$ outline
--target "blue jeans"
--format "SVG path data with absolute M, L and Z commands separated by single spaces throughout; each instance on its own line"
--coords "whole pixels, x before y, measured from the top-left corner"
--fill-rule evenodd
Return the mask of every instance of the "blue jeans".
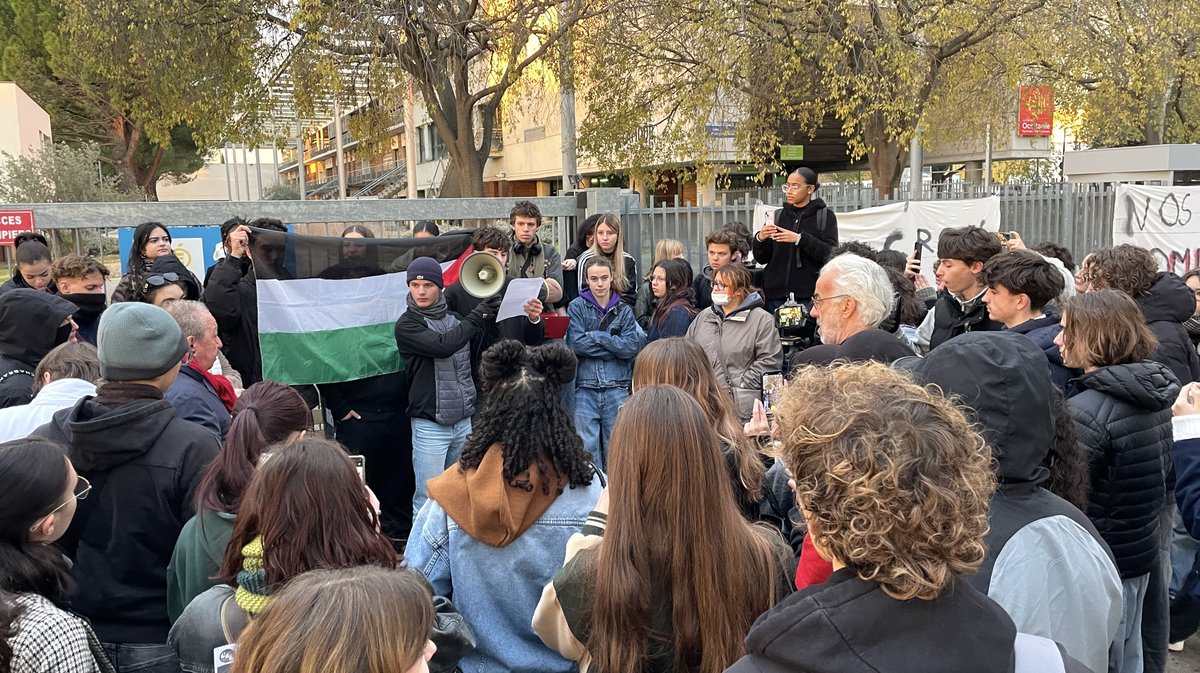
M 450 426 L 443 426 L 431 420 L 411 418 L 413 451 L 412 461 L 416 484 L 413 500 L 413 518 L 428 498 L 427 481 L 441 474 L 458 460 L 462 448 L 472 428 L 471 418 L 465 418 Z
M 585 448 L 591 454 L 594 465 L 603 472 L 607 473 L 607 463 L 609 439 L 620 407 L 628 399 L 628 391 L 624 388 L 581 388 L 576 389 L 574 416 L 576 429 L 582 440 Z
M 164 644 L 101 643 L 102 648 L 110 661 L 119 673 L 180 673 L 181 669 L 179 661 L 171 646 Z

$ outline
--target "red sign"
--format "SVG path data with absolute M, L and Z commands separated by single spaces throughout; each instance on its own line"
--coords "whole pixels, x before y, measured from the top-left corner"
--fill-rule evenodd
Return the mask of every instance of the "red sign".
M 17 234 L 34 230 L 34 212 L 29 210 L 0 210 L 0 246 L 13 246 Z
M 1021 86 L 1019 92 L 1018 128 L 1017 135 L 1023 137 L 1044 137 L 1051 136 L 1053 132 L 1053 117 L 1054 109 L 1052 88 L 1042 86 Z

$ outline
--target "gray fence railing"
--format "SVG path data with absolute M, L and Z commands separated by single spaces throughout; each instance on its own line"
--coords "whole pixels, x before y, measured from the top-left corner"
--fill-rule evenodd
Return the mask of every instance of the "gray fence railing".
M 823 184 L 818 194 L 836 212 L 844 212 L 908 200 L 934 200 L 979 198 L 993 194 L 1000 198 L 1001 228 L 1019 232 L 1030 245 L 1045 241 L 1057 242 L 1071 250 L 1077 260 L 1090 251 L 1111 244 L 1115 187 L 1110 184 L 1073 183 L 1049 183 L 1036 185 L 1000 185 L 987 189 L 972 185 L 926 188 L 914 199 L 906 188 L 899 188 L 891 199 L 881 198 L 872 188 L 841 184 Z M 622 214 L 637 231 L 637 245 L 631 245 L 630 235 L 626 236 L 627 249 L 638 258 L 640 270 L 648 269 L 656 242 L 665 238 L 682 241 L 688 259 L 697 270 L 707 263 L 703 240 L 711 230 L 738 222 L 751 226 L 755 205 L 780 205 L 783 200 L 782 190 L 774 189 L 719 193 L 716 204 L 701 206 L 683 202 L 679 197 L 666 201 L 648 196 L 643 205 L 636 195 L 624 195 Z

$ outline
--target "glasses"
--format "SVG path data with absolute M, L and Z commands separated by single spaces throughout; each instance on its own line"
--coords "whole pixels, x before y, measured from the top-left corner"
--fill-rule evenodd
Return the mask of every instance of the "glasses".
M 179 275 L 173 272 L 167 272 L 165 273 L 152 275 L 146 278 L 146 285 L 154 287 L 160 287 L 168 283 L 178 282 L 180 279 Z
M 829 301 L 834 299 L 845 298 L 850 296 L 846 294 L 841 294 L 828 297 L 822 297 L 815 295 L 812 298 L 812 304 L 813 308 L 819 308 L 822 302 Z
M 52 515 L 59 511 L 75 500 L 84 500 L 90 492 L 92 486 L 86 478 L 77 474 L 77 481 L 71 498 L 65 501 L 52 510 L 48 515 Z
M 714 282 L 711 285 L 711 289 L 719 291 L 728 289 L 728 286 L 722 283 Z
M 780 187 L 783 192 L 790 192 L 801 191 L 808 185 L 792 184 L 785 184 Z

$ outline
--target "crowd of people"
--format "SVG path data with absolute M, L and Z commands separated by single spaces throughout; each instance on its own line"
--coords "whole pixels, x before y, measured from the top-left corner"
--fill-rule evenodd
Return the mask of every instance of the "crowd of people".
M 418 247 L 386 266 L 403 277 L 408 298 L 393 331 L 402 371 L 357 380 L 297 387 L 262 378 L 256 279 L 291 277 L 281 221 L 232 219 L 221 227 L 225 255 L 199 280 L 174 254 L 167 226 L 142 223 L 110 299 L 105 265 L 85 254 L 54 257 L 40 233 L 17 237 L 15 275 L 0 290 L 0 673 L 570 672 L 981 672 L 1163 673 L 1167 658 L 1200 624 L 1200 356 L 1200 272 L 1162 273 L 1152 252 L 1128 244 L 1090 251 L 1077 268 L 1069 250 L 1050 241 L 1029 249 L 1016 231 L 1003 236 L 972 225 L 942 230 L 932 282 L 920 273 L 921 258 L 839 239 L 836 214 L 820 199 L 816 173 L 802 168 L 786 177 L 784 206 L 755 233 L 737 222 L 708 233 L 703 269 L 693 270 L 681 241 L 658 240 L 648 271 L 625 246 L 619 216 L 599 213 L 580 223 L 573 245 L 562 253 L 539 236 L 542 214 L 527 200 L 514 204 L 507 228 L 486 225 L 471 232 L 472 250 L 494 256 L 509 278 L 544 278 L 543 291 L 514 317 L 497 320 L 503 292 L 479 298 Z M 380 268 L 370 227 L 345 229 L 337 261 L 320 278 L 361 278 L 363 264 Z M 443 236 L 434 223 L 420 223 L 416 237 Z

